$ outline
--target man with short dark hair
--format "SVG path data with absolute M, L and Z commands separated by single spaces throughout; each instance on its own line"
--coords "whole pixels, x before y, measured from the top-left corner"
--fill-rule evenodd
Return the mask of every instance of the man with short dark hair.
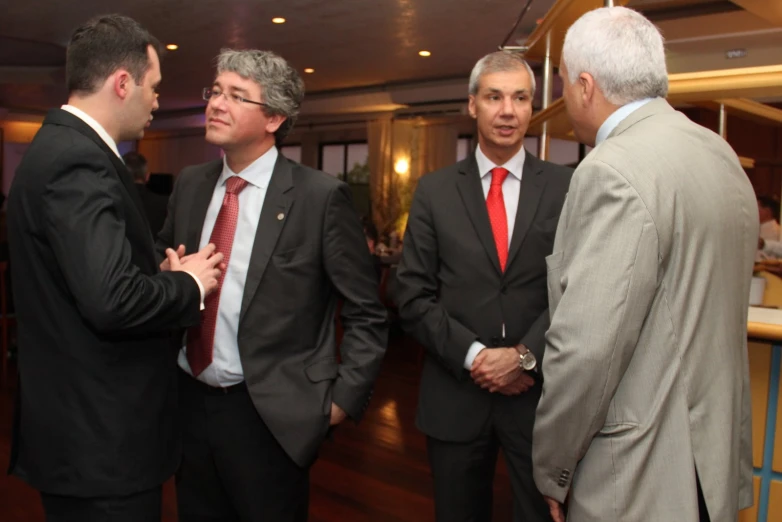
M 125 154 L 123 157 L 125 164 L 133 177 L 136 189 L 143 206 L 150 225 L 150 229 L 154 237 L 162 229 L 167 212 L 168 197 L 152 191 L 147 184 L 149 180 L 150 175 L 146 158 L 138 152 L 132 151 Z
M 160 268 L 144 211 L 127 170 L 117 150 L 117 142 L 141 138 L 158 105 L 156 89 L 161 79 L 158 41 L 134 20 L 117 14 L 95 18 L 76 30 L 67 49 L 68 104 L 49 113 L 16 171 L 8 200 L 9 234 L 18 330 L 20 386 L 10 471 L 40 491 L 47 522 L 152 522 L 160 519 L 162 483 L 174 473 L 182 451 L 176 433 L 176 360 L 170 346 L 169 330 L 198 324 L 204 297 L 216 289 L 221 257 L 211 244 L 182 263 L 172 250 Z

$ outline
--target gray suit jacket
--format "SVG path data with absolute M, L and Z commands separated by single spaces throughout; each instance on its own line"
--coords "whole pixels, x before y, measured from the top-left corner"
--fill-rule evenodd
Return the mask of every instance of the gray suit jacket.
M 533 438 L 534 479 L 543 494 L 563 501 L 569 492 L 569 522 L 645 522 L 698 521 L 696 467 L 712 522 L 735 522 L 738 509 L 752 504 L 751 424 L 746 331 L 749 287 L 759 227 L 755 195 L 735 153 L 721 137 L 694 123 L 659 98 L 638 109 L 621 122 L 605 142 L 594 149 L 575 172 L 558 227 L 553 253 L 547 259 L 551 318 L 546 347 L 543 394 L 539 404 Z
M 376 276 L 359 220 L 352 206 L 349 189 L 346 184 L 326 174 L 295 163 L 280 155 L 276 163 L 261 211 L 240 309 L 238 344 L 245 380 L 256 409 L 278 441 L 296 463 L 304 467 L 313 461 L 328 429 L 332 401 L 344 409 L 352 419 L 359 420 L 366 407 L 385 352 L 388 334 L 385 307 L 380 303 Z M 187 168 L 179 175 L 169 203 L 168 217 L 158 239 L 158 249 L 184 244 L 189 254 L 197 251 L 207 209 L 223 165 L 221 159 L 212 162 Z M 339 297 L 342 301 L 340 316 L 344 330 L 338 357 L 335 332 L 336 311 Z

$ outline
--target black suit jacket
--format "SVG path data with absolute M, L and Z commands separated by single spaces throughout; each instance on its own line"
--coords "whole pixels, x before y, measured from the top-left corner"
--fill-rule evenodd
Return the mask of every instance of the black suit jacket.
M 292 459 L 303 467 L 312 462 L 328 429 L 332 400 L 346 411 L 351 418 L 358 420 L 366 407 L 385 352 L 387 337 L 386 311 L 379 300 L 377 279 L 360 223 L 352 205 L 348 185 L 328 175 L 293 162 L 280 154 L 274 168 L 260 215 L 241 304 L 238 345 L 246 383 L 256 408 L 266 424 Z M 178 177 L 170 200 L 167 221 L 157 240 L 159 249 L 185 244 L 187 253 L 197 251 L 207 209 L 223 166 L 222 159 L 184 169 Z M 335 336 L 335 316 L 338 297 L 342 299 L 341 316 L 344 332 L 340 348 L 341 362 L 337 360 Z
M 558 220 L 573 169 L 542 161 L 527 153 L 523 169 L 518 206 L 505 273 L 501 271 L 475 156 L 420 178 L 409 215 L 401 262 L 397 272 L 399 313 L 403 328 L 417 339 L 426 349 L 420 392 L 417 425 L 425 433 L 441 440 L 466 442 L 475 438 L 488 420 L 493 398 L 517 401 L 519 408 L 519 422 L 531 433 L 535 409 L 540 392 L 539 383 L 525 393 L 509 399 L 480 389 L 463 366 L 469 348 L 476 339 L 488 347 L 514 346 L 522 341 L 536 356 L 539 364 L 543 364 L 544 336 L 549 324 L 545 257 L 551 253 Z M 505 339 L 501 334 L 505 324 Z
M 8 206 L 12 277 L 18 323 L 20 386 L 20 409 L 14 435 L 11 470 L 38 489 L 48 493 L 80 497 L 124 495 L 157 486 L 173 474 L 179 460 L 179 442 L 175 436 L 176 364 L 167 329 L 185 327 L 198 322 L 200 297 L 197 283 L 186 273 L 159 273 L 152 237 L 133 183 L 123 163 L 87 124 L 66 111 L 50 111 L 19 166 L 10 191 Z
M 136 190 L 138 193 L 153 235 L 156 236 L 163 227 L 167 212 L 168 198 L 164 195 L 153 192 L 147 185 L 139 183 L 135 183 Z

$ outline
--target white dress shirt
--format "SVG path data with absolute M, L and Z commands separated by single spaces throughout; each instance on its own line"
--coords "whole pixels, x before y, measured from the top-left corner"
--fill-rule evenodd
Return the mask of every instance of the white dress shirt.
M 522 146 L 519 151 L 506 163 L 498 166 L 508 169 L 509 173 L 502 185 L 503 198 L 505 206 L 508 226 L 508 249 L 512 239 L 520 193 L 520 187 L 525 157 L 525 150 Z M 479 145 L 476 149 L 476 159 L 483 189 L 484 198 L 487 199 L 490 188 L 492 176 L 491 172 L 496 166 L 482 151 Z M 471 369 L 474 359 L 485 346 L 476 340 L 470 347 L 465 358 L 464 366 L 467 370 Z M 503 337 L 504 335 L 504 323 L 503 325 Z
M 776 219 L 772 219 L 765 222 L 760 225 L 759 233 L 759 237 L 765 240 L 776 241 L 780 241 L 780 226 Z
M 278 155 L 277 149 L 273 147 L 240 173 L 232 173 L 224 157 L 224 165 L 208 207 L 201 234 L 199 249 L 204 248 L 209 242 L 226 190 L 226 182 L 229 177 L 237 175 L 249 183 L 238 195 L 239 213 L 231 252 L 220 294 L 214 341 L 212 362 L 197 378 L 207 384 L 217 387 L 225 387 L 240 383 L 244 380 L 238 345 L 238 333 L 240 310 L 258 224 L 266 193 Z M 192 375 L 186 356 L 186 344 L 180 352 L 178 361 L 181 368 Z
M 116 143 L 113 139 L 102 126 L 96 120 L 80 109 L 76 107 L 67 104 L 60 107 L 61 109 L 72 114 L 80 119 L 94 130 L 98 135 L 121 160 L 123 160 L 118 150 Z

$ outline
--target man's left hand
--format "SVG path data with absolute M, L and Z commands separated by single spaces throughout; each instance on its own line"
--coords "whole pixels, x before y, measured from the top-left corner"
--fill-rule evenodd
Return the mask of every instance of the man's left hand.
M 554 522 L 565 522 L 566 520 L 564 512 L 562 505 L 556 500 L 552 498 L 544 496 L 544 498 L 549 507 L 551 516 Z
M 336 403 L 332 402 L 331 407 L 330 426 L 334 426 L 339 424 L 345 420 L 347 416 L 346 412 L 340 407 Z
M 520 375 L 522 371 L 519 365 L 519 353 L 514 347 L 508 348 L 484 349 L 476 356 L 471 369 L 471 376 L 476 383 L 483 388 L 493 392 L 505 387 L 517 379 Z

